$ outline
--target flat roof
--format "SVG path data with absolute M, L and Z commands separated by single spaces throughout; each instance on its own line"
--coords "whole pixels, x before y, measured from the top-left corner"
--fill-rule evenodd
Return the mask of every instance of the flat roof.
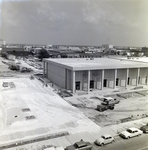
M 118 69 L 135 68 L 147 68 L 148 66 L 148 65 L 147 61 L 140 61 L 124 59 L 105 58 L 92 58 L 94 59 L 86 58 L 60 58 L 56 59 L 44 59 L 45 62 L 49 62 L 56 65 L 72 70 L 87 70 L 110 69 Z

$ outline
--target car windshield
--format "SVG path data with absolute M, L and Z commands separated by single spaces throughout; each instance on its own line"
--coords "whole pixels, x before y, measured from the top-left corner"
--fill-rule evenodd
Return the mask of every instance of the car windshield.
M 128 129 L 126 130 L 130 133 L 132 133 L 132 130 Z
M 103 136 L 100 136 L 104 139 L 107 139 Z

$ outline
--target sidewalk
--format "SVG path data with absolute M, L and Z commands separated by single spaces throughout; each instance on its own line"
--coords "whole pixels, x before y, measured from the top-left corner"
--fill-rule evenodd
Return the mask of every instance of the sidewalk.
M 76 142 L 80 141 L 82 138 L 85 142 L 86 141 L 93 143 L 96 139 L 101 137 L 101 135 L 105 134 L 109 134 L 116 138 L 118 138 L 118 133 L 130 127 L 133 127 L 140 128 L 140 127 L 148 122 L 148 118 L 145 118 L 137 120 L 128 122 L 115 125 L 103 127 L 98 133 L 86 132 L 79 133 L 65 136 L 51 139 L 38 142 L 25 145 L 21 146 L 13 147 L 14 148 L 9 148 L 6 150 L 17 150 L 15 149 L 20 150 L 22 148 L 25 150 L 25 149 L 30 150 L 40 148 L 44 146 L 50 145 L 56 147 L 60 147 L 61 145 L 64 149 L 67 146 L 74 144 Z

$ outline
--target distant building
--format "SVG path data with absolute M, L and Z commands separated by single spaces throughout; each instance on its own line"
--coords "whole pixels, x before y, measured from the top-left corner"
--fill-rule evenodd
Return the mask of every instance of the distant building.
M 103 53 L 101 52 L 85 51 L 81 51 L 69 50 L 59 50 L 51 49 L 53 50 L 49 49 L 49 51 L 47 48 L 47 51 L 50 57 L 55 58 L 88 58 L 95 57 L 93 58 L 98 57 L 102 57 L 103 55 Z
M 142 47 L 142 51 L 144 54 L 144 56 L 148 57 L 148 47 Z
M 127 56 L 130 57 L 140 57 L 144 56 L 144 52 L 143 52 L 140 50 L 130 49 L 132 50 L 128 50 L 127 52 Z
M 102 48 L 108 49 L 112 49 L 113 47 L 113 45 L 106 44 L 102 44 Z
M 7 47 L 2 47 L 2 52 L 19 52 L 24 51 L 24 48 L 23 47 L 11 46 L 5 46 Z

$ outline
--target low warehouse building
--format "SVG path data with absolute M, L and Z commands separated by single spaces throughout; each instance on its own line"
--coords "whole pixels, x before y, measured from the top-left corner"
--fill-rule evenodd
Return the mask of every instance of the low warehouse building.
M 117 86 L 126 87 L 130 85 L 136 86 L 140 84 L 147 85 L 148 83 L 147 76 L 148 78 L 148 63 L 144 62 L 140 62 L 125 60 L 121 60 L 105 58 L 73 58 L 69 59 L 44 59 L 43 62 L 44 70 L 44 74 L 50 81 L 64 89 L 71 90 L 75 94 L 76 90 L 80 90 L 89 92 L 91 89 L 95 89 L 102 90 L 105 88 L 114 88 Z

